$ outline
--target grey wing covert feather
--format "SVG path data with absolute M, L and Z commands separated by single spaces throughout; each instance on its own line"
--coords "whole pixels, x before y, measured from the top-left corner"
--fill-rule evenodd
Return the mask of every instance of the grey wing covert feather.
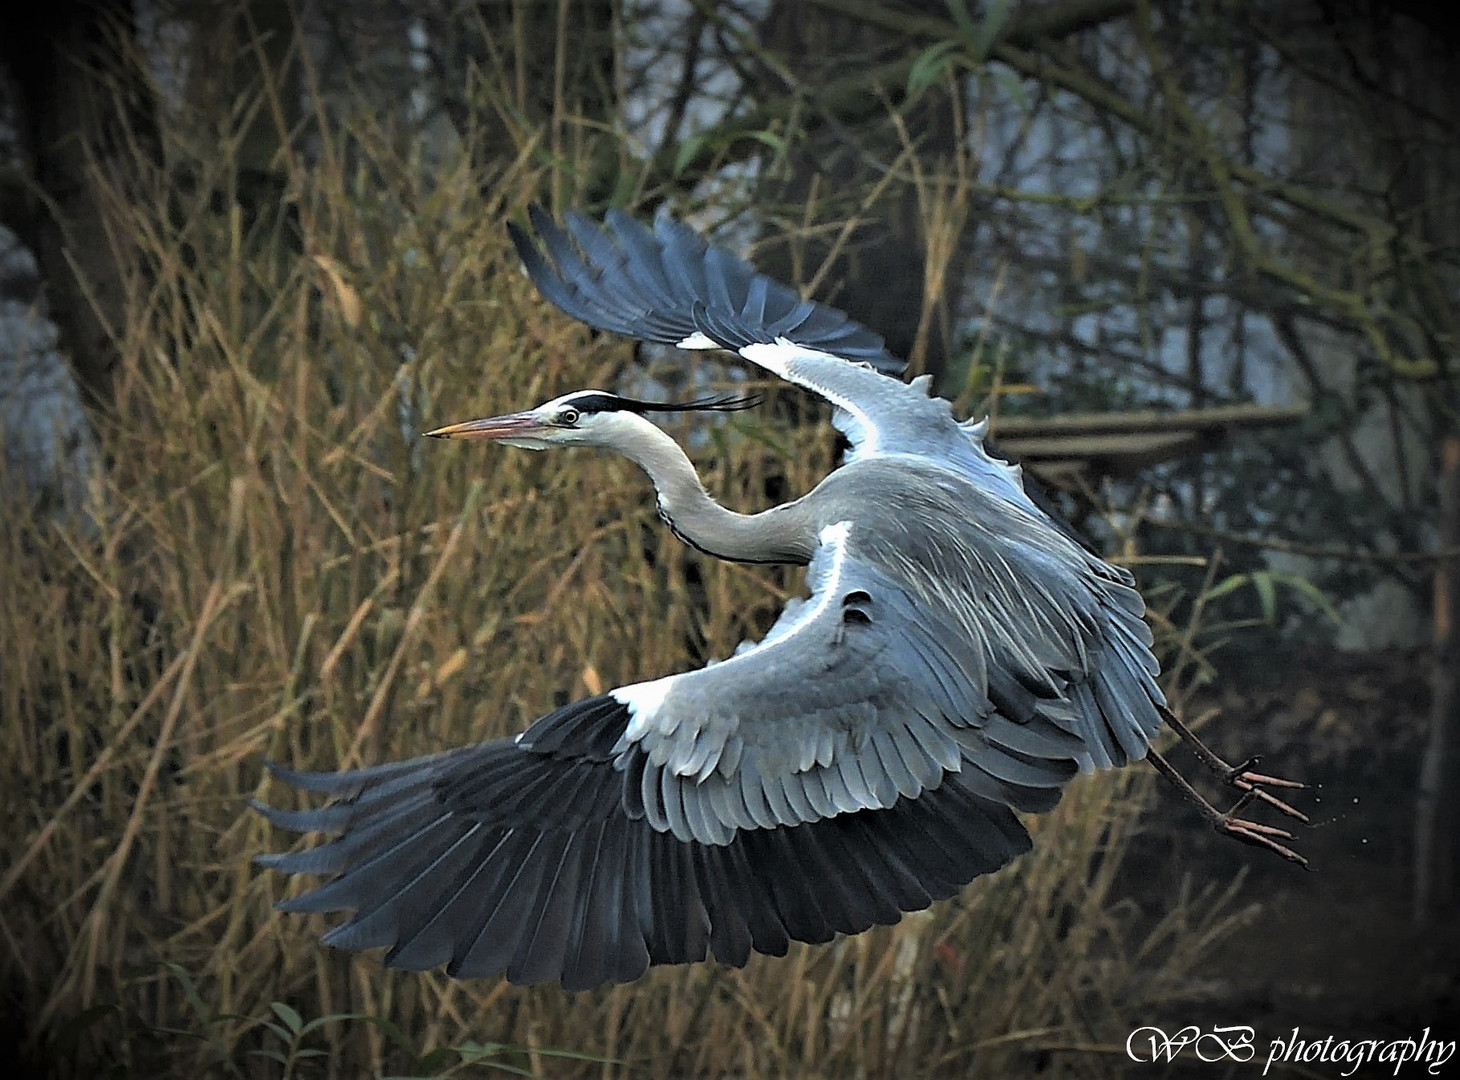
M 630 759 L 626 796 L 654 827 L 687 841 L 725 845 L 739 831 L 801 825 L 856 811 L 892 808 L 900 799 L 916 799 L 955 772 L 972 792 L 1015 809 L 1036 812 L 1050 809 L 1077 768 L 1083 747 L 1077 738 L 1037 712 L 1015 723 L 991 701 L 986 641 L 959 625 L 941 605 L 921 601 L 876 566 L 858 558 L 855 539 L 831 527 L 810 569 L 813 597 L 787 612 L 761 643 L 704 669 L 615 690 L 633 717 L 617 749 L 640 751 Z

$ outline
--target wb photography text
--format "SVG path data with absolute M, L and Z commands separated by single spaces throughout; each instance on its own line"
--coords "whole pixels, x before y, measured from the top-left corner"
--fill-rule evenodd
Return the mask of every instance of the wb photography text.
M 1341 1076 L 1351 1076 L 1362 1066 L 1373 1063 L 1392 1065 L 1396 1076 L 1405 1065 L 1422 1065 L 1430 1075 L 1440 1075 L 1439 1070 L 1456 1052 L 1457 1040 L 1434 1039 L 1428 1026 L 1419 1037 L 1388 1040 L 1340 1037 L 1304 1038 L 1297 1027 L 1287 1035 L 1269 1040 L 1263 1071 L 1264 1077 L 1276 1063 L 1326 1064 L 1339 1066 Z M 1148 1025 L 1133 1030 L 1126 1040 L 1126 1052 L 1134 1062 L 1172 1062 L 1179 1056 L 1194 1057 L 1205 1062 L 1231 1061 L 1246 1062 L 1257 1060 L 1261 1049 L 1253 1026 L 1237 1025 L 1205 1029 L 1191 1024 L 1170 1034 L 1158 1027 Z

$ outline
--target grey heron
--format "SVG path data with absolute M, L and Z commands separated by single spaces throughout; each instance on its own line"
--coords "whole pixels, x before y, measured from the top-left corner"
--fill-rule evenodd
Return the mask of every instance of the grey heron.
M 783 955 L 791 941 L 817 943 L 898 921 L 1028 851 L 1031 840 L 1015 814 L 1050 811 L 1075 774 L 1150 757 L 1224 832 L 1302 861 L 1280 842 L 1291 834 L 1211 808 L 1149 746 L 1164 721 L 1191 737 L 1166 708 L 1143 601 L 1129 572 L 1103 560 L 1030 499 L 1018 468 L 985 451 L 985 423 L 958 422 L 925 376 L 904 384 L 880 338 L 836 309 L 803 298 L 661 214 L 652 229 L 613 211 L 602 228 L 572 212 L 564 228 L 534 207 L 532 236 L 510 227 L 526 269 L 547 300 L 592 327 L 688 348 L 720 348 L 829 401 L 851 447 L 842 464 L 803 498 L 751 515 L 715 503 L 679 444 L 646 417 L 670 409 L 732 409 L 748 403 L 732 397 L 661 406 L 596 389 L 571 392 L 526 411 L 450 425 L 428 434 L 534 449 L 592 445 L 630 457 L 649 475 L 663 519 L 685 542 L 718 559 L 806 564 L 809 597 L 791 601 L 764 638 L 717 664 L 628 685 L 555 709 L 515 737 L 355 771 L 305 774 L 270 765 L 278 779 L 333 800 L 319 810 L 258 809 L 287 830 L 340 834 L 322 847 L 259 858 L 281 872 L 336 875 L 330 882 L 279 904 L 286 911 L 354 911 L 323 940 L 348 949 L 387 947 L 386 964 L 474 978 L 501 972 L 518 984 L 556 980 L 569 990 L 635 979 L 651 965 L 715 959 L 742 966 L 753 952 Z M 1265 788 L 1292 784 L 1226 764 L 1195 742 L 1210 767 L 1244 791 L 1239 808 L 1258 798 L 1300 817 Z

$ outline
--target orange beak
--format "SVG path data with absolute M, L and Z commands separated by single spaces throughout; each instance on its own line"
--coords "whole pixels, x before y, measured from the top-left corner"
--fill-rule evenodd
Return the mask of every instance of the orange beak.
M 544 430 L 546 426 L 533 412 L 520 412 L 500 416 L 472 420 L 445 426 L 425 433 L 428 437 L 450 439 L 500 440 L 514 437 L 531 436 Z

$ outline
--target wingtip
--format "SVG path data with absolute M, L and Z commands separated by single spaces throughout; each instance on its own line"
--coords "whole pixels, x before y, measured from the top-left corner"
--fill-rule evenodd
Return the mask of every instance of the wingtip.
M 271 806 L 257 799 L 252 799 L 249 808 L 276 827 L 297 833 L 324 831 L 341 831 L 348 823 L 354 809 L 347 803 L 332 804 L 321 808 L 302 810 L 287 810 Z
M 304 787 L 305 785 L 302 781 L 315 774 L 308 773 L 292 769 L 275 760 L 266 758 L 263 762 L 264 767 L 272 778 L 295 787 Z
M 586 229 L 601 233 L 602 229 L 595 220 L 576 208 L 569 208 L 564 211 L 562 217 L 564 223 L 574 228 Z
M 519 256 L 525 259 L 525 252 L 535 251 L 532 240 L 524 229 L 515 222 L 510 220 L 505 223 L 508 236 Z
M 603 219 L 613 231 L 618 232 L 629 231 L 647 234 L 649 230 L 636 218 L 621 207 L 616 206 L 608 208 Z M 661 203 L 660 213 L 665 209 Z
M 546 209 L 535 203 L 528 206 L 528 216 L 533 232 L 542 242 L 555 263 L 558 261 L 556 251 L 570 243 L 566 232 Z M 534 254 L 541 250 L 536 243 L 531 243 Z
M 326 793 L 338 793 L 349 787 L 348 773 L 332 771 L 303 771 L 292 769 L 272 759 L 265 759 L 263 763 L 271 777 L 299 790 Z

